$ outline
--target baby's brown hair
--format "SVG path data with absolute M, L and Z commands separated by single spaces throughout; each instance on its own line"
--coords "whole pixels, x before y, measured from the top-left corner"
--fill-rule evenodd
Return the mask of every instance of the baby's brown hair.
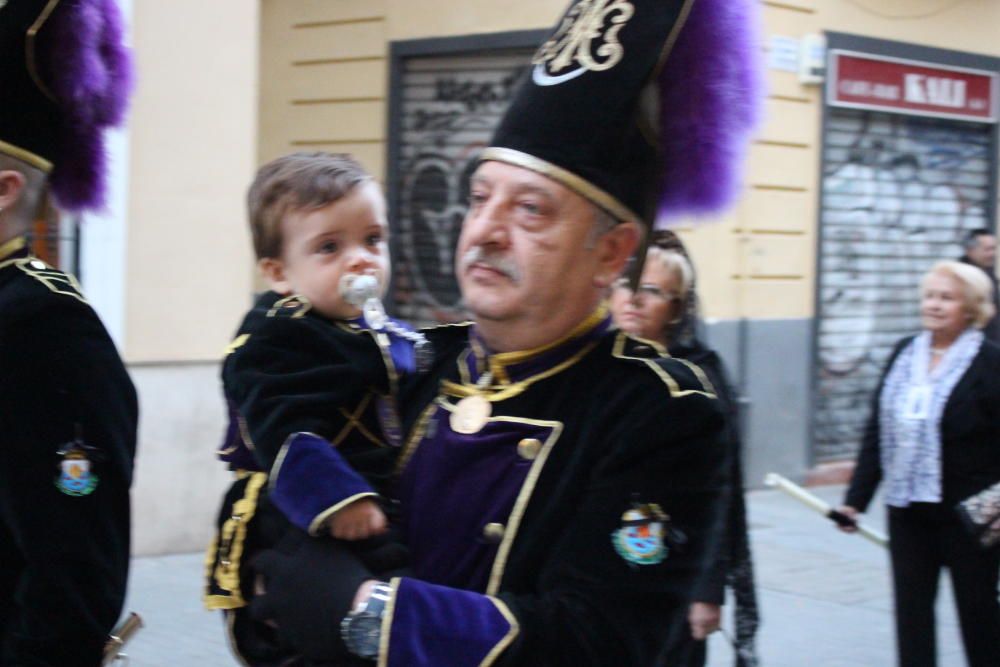
M 248 212 L 256 259 L 280 257 L 282 249 L 281 221 L 290 211 L 321 208 L 338 200 L 348 194 L 356 185 L 372 180 L 372 176 L 353 158 L 346 154 L 334 154 L 323 152 L 297 152 L 276 159 L 264 165 L 259 169 L 247 195 Z

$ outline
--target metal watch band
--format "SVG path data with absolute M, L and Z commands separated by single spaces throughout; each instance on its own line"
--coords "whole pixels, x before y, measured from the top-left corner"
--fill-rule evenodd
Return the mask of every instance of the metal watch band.
M 378 654 L 378 641 L 374 642 L 374 646 L 359 645 L 351 628 L 362 619 L 381 622 L 385 612 L 386 606 L 393 592 L 392 586 L 385 582 L 377 582 L 367 598 L 358 607 L 347 614 L 341 622 L 341 634 L 348 651 L 356 656 L 367 659 L 375 659 Z

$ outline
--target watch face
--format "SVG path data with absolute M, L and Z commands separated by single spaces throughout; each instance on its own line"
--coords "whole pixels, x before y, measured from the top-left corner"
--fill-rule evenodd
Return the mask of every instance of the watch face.
M 351 650 L 361 657 L 375 657 L 378 653 L 381 630 L 381 618 L 373 615 L 362 614 L 352 618 L 348 630 L 349 639 L 348 644 Z

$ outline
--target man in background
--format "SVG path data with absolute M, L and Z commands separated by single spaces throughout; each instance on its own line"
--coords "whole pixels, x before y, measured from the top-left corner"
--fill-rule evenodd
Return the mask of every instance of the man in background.
M 984 335 L 991 341 L 1000 342 L 1000 293 L 998 293 L 998 281 L 995 272 L 997 241 L 995 234 L 991 230 L 984 228 L 978 228 L 969 232 L 963 242 L 964 255 L 958 261 L 975 266 L 984 271 L 991 281 L 993 288 L 993 298 L 998 314 L 993 317 L 983 329 Z

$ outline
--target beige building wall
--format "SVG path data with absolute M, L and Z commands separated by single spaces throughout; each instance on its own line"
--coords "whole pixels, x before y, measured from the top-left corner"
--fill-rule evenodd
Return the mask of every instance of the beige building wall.
M 292 150 L 312 149 L 353 153 L 372 172 L 384 179 L 388 98 L 388 53 L 389 41 L 539 28 L 552 24 L 564 7 L 564 0 L 509 0 L 505 2 L 437 0 L 340 0 L 332 3 L 313 0 L 263 0 L 261 4 L 261 85 L 259 162 L 263 163 Z
M 550 27 L 567 3 L 563 0 L 509 0 L 505 2 L 442 0 L 342 0 L 336 3 L 313 0 L 263 0 L 262 39 L 260 158 L 261 162 L 293 149 L 306 148 L 353 152 L 376 174 L 385 174 L 388 56 L 388 41 Z M 769 70 L 765 120 L 749 156 L 745 193 L 738 206 L 715 224 L 681 224 L 697 263 L 703 267 L 701 288 L 708 318 L 808 318 L 814 314 L 815 255 L 820 151 L 821 86 L 802 86 L 795 74 Z M 799 0 L 762 0 L 760 4 L 766 43 L 769 36 L 799 37 L 830 30 L 972 52 L 1000 53 L 995 31 L 1000 22 L 1000 3 L 990 0 Z
M 252 295 L 254 268 L 242 210 L 245 189 L 257 164 L 291 150 L 309 148 L 355 153 L 376 175 L 385 176 L 389 45 L 391 41 L 551 27 L 567 0 L 213 0 L 131 0 L 132 24 L 139 79 L 128 131 L 126 282 L 122 326 L 123 351 L 139 391 L 142 415 L 134 497 L 134 551 L 140 554 L 197 550 L 207 543 L 227 476 L 212 455 L 225 420 L 218 381 L 218 358 Z M 750 153 L 744 197 L 722 220 L 685 231 L 701 270 L 703 299 L 709 318 L 798 319 L 803 323 L 799 337 L 806 341 L 806 320 L 813 315 L 821 89 L 800 84 L 794 74 L 770 71 L 766 120 Z M 995 32 L 1000 22 L 1000 3 L 990 0 L 763 0 L 761 6 L 766 35 L 794 37 L 830 30 L 998 55 Z M 748 442 L 774 440 L 774 414 L 756 433 L 751 414 Z M 804 387 L 791 381 L 761 391 L 761 396 L 801 395 Z M 785 430 L 798 442 L 797 423 L 790 416 Z M 749 359 L 749 377 L 768 375 Z M 766 339 L 788 337 L 786 328 Z M 781 446 L 801 458 L 800 448 Z M 795 404 L 785 411 L 805 414 Z
M 201 550 L 207 545 L 228 476 L 213 455 L 226 423 L 217 372 L 222 350 L 252 298 L 252 263 L 243 210 L 244 193 L 256 163 L 259 22 L 256 3 L 239 0 L 133 0 L 131 21 L 138 82 L 129 122 L 126 273 L 123 352 L 140 397 L 140 429 L 133 499 L 133 552 L 143 554 Z
M 252 266 L 243 200 L 256 161 L 258 24 L 254 4 L 245 0 L 170 0 L 134 0 L 133 29 L 138 80 L 130 121 L 128 280 L 124 353 L 129 362 L 216 361 L 251 297 Z
M 763 127 L 750 152 L 746 195 L 736 210 L 719 226 L 705 227 L 686 235 L 699 266 L 731 266 L 732 270 L 704 275 L 703 296 L 710 318 L 806 318 L 814 315 L 817 214 L 819 178 L 822 86 L 802 86 L 793 72 L 768 71 L 769 90 Z M 991 0 L 972 0 L 957 3 L 947 0 L 764 0 L 761 4 L 766 39 L 774 35 L 797 38 L 826 31 L 842 32 L 969 52 L 1000 54 L 997 32 L 1000 21 L 1000 4 Z

